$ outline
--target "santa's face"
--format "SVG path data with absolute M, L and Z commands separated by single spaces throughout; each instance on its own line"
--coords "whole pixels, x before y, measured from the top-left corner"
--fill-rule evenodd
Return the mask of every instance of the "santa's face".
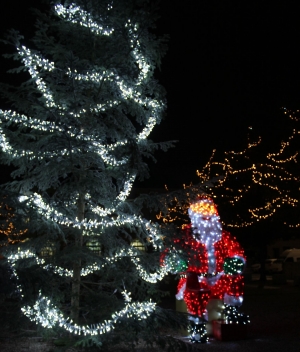
M 221 239 L 222 229 L 219 216 L 215 207 L 211 200 L 205 199 L 191 205 L 188 211 L 191 221 L 193 235 L 196 240 L 206 244 L 206 245 L 210 245 L 220 240 Z

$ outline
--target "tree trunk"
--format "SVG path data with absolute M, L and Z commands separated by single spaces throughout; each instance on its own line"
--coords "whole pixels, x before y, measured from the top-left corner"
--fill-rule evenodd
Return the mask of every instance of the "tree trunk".
M 261 244 L 260 253 L 260 261 L 261 267 L 260 274 L 260 278 L 258 287 L 260 288 L 264 288 L 264 285 L 265 287 L 267 281 L 265 264 L 267 257 L 267 243 L 266 233 L 262 233 L 261 238 L 262 240 L 260 246 Z
M 71 318 L 73 322 L 79 324 L 80 297 L 81 275 L 81 255 L 79 255 L 83 242 L 82 230 L 79 231 L 81 232 L 77 234 L 75 240 L 75 248 L 76 258 L 73 263 L 72 291 L 71 300 Z M 85 204 L 84 199 L 84 195 L 80 195 L 78 201 L 78 220 L 81 221 L 84 219 Z

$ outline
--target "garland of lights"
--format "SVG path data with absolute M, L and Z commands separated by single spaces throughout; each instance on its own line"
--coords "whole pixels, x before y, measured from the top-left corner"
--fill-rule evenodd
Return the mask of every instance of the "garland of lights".
M 122 293 L 126 302 L 126 306 L 120 311 L 113 313 L 110 320 L 106 320 L 102 323 L 98 323 L 89 325 L 81 325 L 74 324 L 70 318 L 64 318 L 62 313 L 52 304 L 50 299 L 40 294 L 39 295 L 38 299 L 33 306 L 26 306 L 22 308 L 22 312 L 31 320 L 41 325 L 45 328 L 51 328 L 57 325 L 68 332 L 78 335 L 98 335 L 107 333 L 114 329 L 117 322 L 124 317 L 129 318 L 136 318 L 139 320 L 147 319 L 155 309 L 156 305 L 152 301 L 141 303 L 130 303 L 131 301 L 130 293 L 123 291 Z
M 91 14 L 83 10 L 78 6 L 73 3 L 67 8 L 60 4 L 55 5 L 55 10 L 57 14 L 69 22 L 75 24 L 79 24 L 84 27 L 89 28 L 90 31 L 96 33 L 94 34 L 108 36 L 112 34 L 114 30 L 113 28 L 107 28 L 109 27 L 104 28 L 103 25 L 99 25 L 98 21 L 94 20 L 91 15 Z M 108 5 L 108 10 L 112 9 L 112 5 Z
M 115 226 L 119 227 L 128 224 L 144 228 L 148 232 L 149 238 L 153 244 L 154 248 L 162 249 L 162 240 L 158 230 L 158 226 L 144 219 L 139 216 L 133 215 L 125 215 L 119 216 L 115 219 L 109 217 L 100 221 L 95 220 L 87 219 L 80 221 L 76 218 L 72 220 L 66 217 L 61 213 L 56 210 L 54 206 L 51 206 L 43 201 L 42 197 L 36 193 L 30 197 L 24 196 L 20 197 L 20 201 L 27 201 L 27 204 L 36 209 L 40 215 L 44 216 L 46 219 L 50 219 L 61 225 L 69 226 L 73 226 L 75 228 L 89 230 L 93 228 L 102 228 L 102 229 Z M 98 207 L 93 209 L 95 212 L 99 211 Z M 88 233 L 84 233 L 84 235 L 88 235 Z M 108 212 L 113 210 L 109 209 Z
M 81 326 L 74 324 L 70 318 L 64 318 L 62 313 L 52 304 L 50 299 L 40 294 L 37 300 L 33 306 L 27 306 L 20 308 L 25 316 L 46 328 L 52 328 L 55 324 L 67 331 L 79 335 L 92 335 L 103 334 L 111 331 L 118 320 L 124 317 L 130 318 L 136 316 L 139 320 L 146 319 L 155 309 L 155 303 L 151 302 L 135 303 L 130 304 L 131 301 L 130 294 L 125 291 L 122 293 L 125 299 L 126 305 L 121 311 L 112 314 L 112 319 L 104 322 L 85 326 Z M 168 272 L 166 268 L 161 268 L 159 272 L 150 274 L 146 272 L 134 257 L 137 252 L 130 248 L 127 252 L 124 250 L 117 254 L 114 258 L 108 257 L 103 260 L 106 264 L 94 264 L 81 270 L 81 276 L 85 276 L 99 270 L 105 266 L 114 262 L 125 256 L 130 256 L 131 261 L 135 264 L 142 278 L 147 281 L 154 283 L 162 279 Z M 21 251 L 8 257 L 8 261 L 11 265 L 12 273 L 18 282 L 19 278 L 15 266 L 17 260 L 28 258 L 34 258 L 37 264 L 41 265 L 45 264 L 45 260 L 29 250 L 25 251 Z M 55 273 L 61 276 L 70 277 L 73 275 L 73 271 L 49 264 L 41 267 L 46 270 L 51 270 Z M 17 289 L 23 299 L 22 288 L 18 283 Z
M 141 278 L 146 281 L 151 283 L 155 283 L 162 280 L 167 273 L 170 272 L 170 268 L 167 266 L 162 267 L 155 273 L 147 273 L 139 263 L 139 259 L 135 258 L 138 254 L 138 251 L 132 248 L 122 249 L 112 257 L 112 256 L 104 258 L 102 263 L 100 264 L 95 263 L 86 267 L 81 269 L 81 276 L 86 276 L 102 269 L 106 266 L 112 264 L 125 257 L 129 257 L 137 269 Z M 43 258 L 39 258 L 35 253 L 29 250 L 25 250 L 9 256 L 8 261 L 12 268 L 14 275 L 18 280 L 18 276 L 14 268 L 16 261 L 23 259 L 33 258 L 39 266 L 45 264 L 45 260 Z M 56 274 L 63 277 L 73 277 L 73 270 L 67 269 L 50 264 L 42 266 L 43 269 L 50 271 L 50 270 Z
M 55 210 L 55 205 L 51 206 L 45 202 L 39 194 L 35 193 L 30 197 L 26 196 L 19 197 L 19 202 L 28 201 L 26 203 L 32 207 L 37 209 L 39 213 L 47 218 L 57 222 L 58 223 L 69 226 L 76 223 L 76 227 L 82 227 L 89 228 L 93 227 L 90 221 L 88 225 L 86 220 L 79 223 L 78 219 L 76 217 L 73 221 L 68 219 L 61 213 Z M 136 175 L 131 175 L 124 183 L 124 190 L 118 195 L 110 208 L 105 209 L 101 207 L 95 206 L 92 208 L 92 212 L 102 217 L 112 214 L 126 199 L 131 191 L 132 185 Z M 65 207 L 69 207 L 75 204 L 74 200 L 73 203 L 65 203 Z M 103 222 L 99 223 L 94 223 L 94 227 L 103 226 Z M 86 194 L 85 198 L 87 202 L 90 198 L 90 195 Z M 119 222 L 115 221 L 115 225 Z
M 129 304 L 131 300 L 130 294 L 125 291 L 122 293 L 127 303 L 124 309 L 118 312 L 112 313 L 112 319 L 101 323 L 93 324 L 90 326 L 79 326 L 73 323 L 70 318 L 64 318 L 62 313 L 52 304 L 50 299 L 40 294 L 37 300 L 33 306 L 26 306 L 20 309 L 31 321 L 34 321 L 46 328 L 51 328 L 57 324 L 66 331 L 79 335 L 92 335 L 103 334 L 112 330 L 119 319 L 123 317 L 136 317 L 140 320 L 145 319 L 155 310 L 155 303 L 151 302 L 135 303 Z M 117 261 L 122 257 L 129 256 L 131 260 L 135 265 L 140 274 L 141 278 L 151 283 L 155 283 L 163 278 L 168 272 L 167 268 L 162 267 L 158 273 L 147 273 L 138 262 L 138 259 L 134 258 L 137 252 L 130 248 L 127 252 L 123 250 L 113 257 L 108 257 L 103 260 L 106 263 L 100 265 L 96 263 L 81 270 L 81 276 L 85 276 L 99 270 L 107 265 Z M 45 260 L 39 257 L 28 249 L 27 251 L 22 251 L 8 257 L 8 261 L 11 266 L 12 272 L 17 281 L 19 280 L 15 266 L 16 261 L 20 259 L 30 258 L 34 258 L 37 264 L 41 265 L 45 264 Z M 70 277 L 73 275 L 73 271 L 49 264 L 41 267 L 46 270 L 51 270 L 55 273 L 61 276 Z M 22 287 L 17 283 L 18 291 L 22 298 L 24 297 L 22 293 Z

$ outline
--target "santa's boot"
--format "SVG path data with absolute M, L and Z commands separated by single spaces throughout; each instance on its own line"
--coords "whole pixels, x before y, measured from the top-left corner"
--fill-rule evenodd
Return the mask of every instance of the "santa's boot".
M 190 322 L 188 330 L 190 334 L 190 341 L 194 343 L 206 343 L 208 340 L 206 325 L 207 321 L 203 318 L 201 318 L 197 316 L 192 316 L 189 318 Z

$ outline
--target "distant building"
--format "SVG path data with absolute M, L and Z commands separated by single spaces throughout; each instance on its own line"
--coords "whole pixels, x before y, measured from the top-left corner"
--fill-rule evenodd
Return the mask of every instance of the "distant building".
M 293 238 L 291 239 L 280 239 L 276 240 L 269 245 L 267 247 L 267 254 L 268 258 L 279 258 L 279 257 L 284 250 L 294 248 L 300 248 L 300 238 Z

